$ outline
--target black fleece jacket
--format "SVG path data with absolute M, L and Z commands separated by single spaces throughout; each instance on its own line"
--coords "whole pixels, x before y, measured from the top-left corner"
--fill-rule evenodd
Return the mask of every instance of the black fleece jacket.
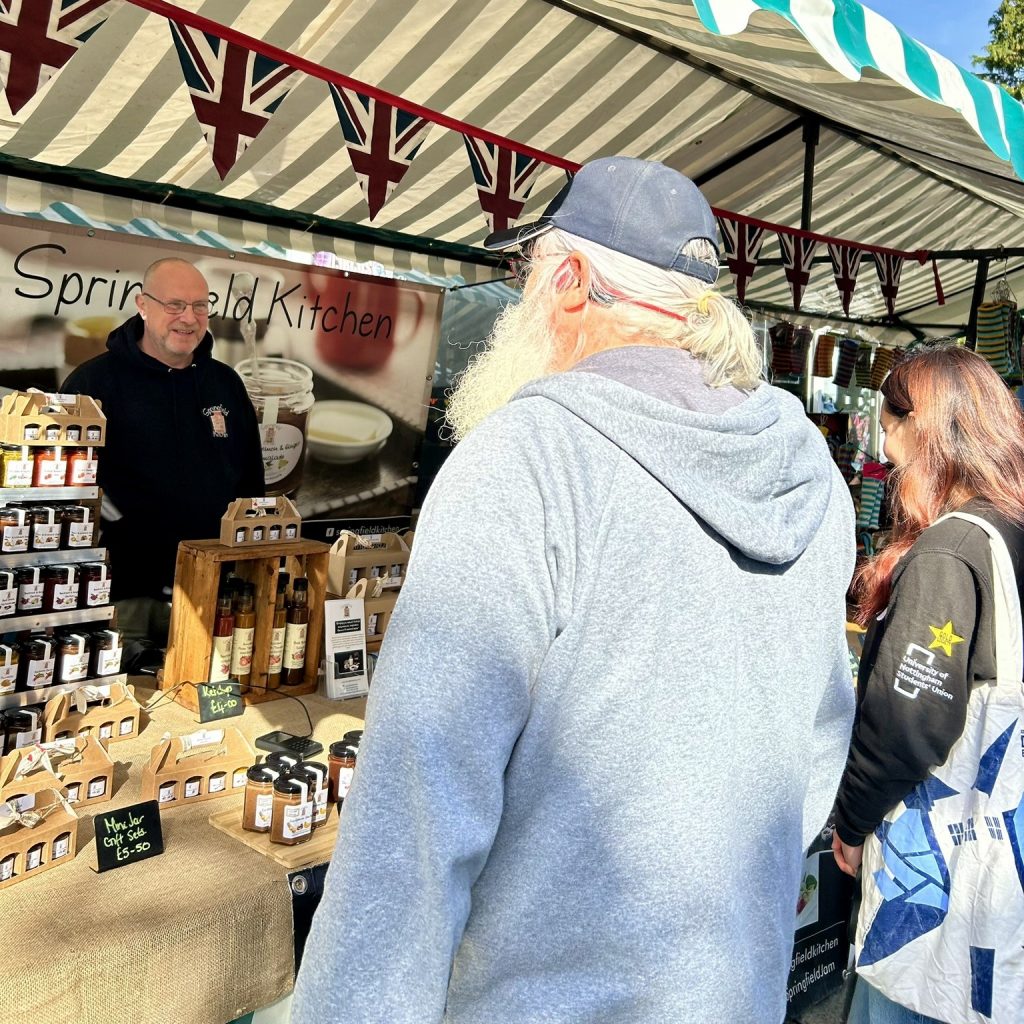
M 255 413 L 242 381 L 232 368 L 212 358 L 213 339 L 208 331 L 194 353 L 191 366 L 175 370 L 143 353 L 139 346 L 144 324 L 137 314 L 115 330 L 107 340 L 107 352 L 74 369 L 61 389 L 68 393 L 84 393 L 100 400 L 107 419 L 107 441 L 98 458 L 98 483 L 122 518 L 101 521 L 101 543 L 109 549 L 114 599 L 138 596 L 170 597 L 178 541 L 218 537 L 220 518 L 233 498 L 263 495 L 264 481 L 260 437 Z
M 858 676 L 858 704 L 847 764 L 838 792 L 836 826 L 842 841 L 857 846 L 907 794 L 936 767 L 944 764 L 965 726 L 968 700 L 974 688 L 991 684 L 996 674 L 993 583 L 989 537 L 980 526 L 958 519 L 950 519 L 926 529 L 896 568 L 888 607 L 883 617 L 868 627 Z M 1024 606 L 1024 532 L 983 502 L 971 501 L 962 509 L 995 525 L 1008 546 Z

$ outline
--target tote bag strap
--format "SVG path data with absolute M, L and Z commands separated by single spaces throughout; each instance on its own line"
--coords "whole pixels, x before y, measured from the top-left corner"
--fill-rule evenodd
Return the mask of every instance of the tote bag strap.
M 942 516 L 936 522 L 951 518 L 959 518 L 982 528 L 989 536 L 992 559 L 993 589 L 995 600 L 995 614 L 997 689 L 1004 698 L 1011 700 L 1021 700 L 1024 677 L 1024 629 L 1019 595 L 1012 560 L 1004 539 L 996 527 L 981 517 L 968 513 L 957 511 Z

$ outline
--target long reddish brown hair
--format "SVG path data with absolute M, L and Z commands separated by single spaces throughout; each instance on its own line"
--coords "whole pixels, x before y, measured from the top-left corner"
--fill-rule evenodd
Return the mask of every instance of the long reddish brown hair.
M 864 626 L 888 604 L 894 570 L 920 535 L 936 519 L 977 497 L 988 502 L 1006 519 L 1024 526 L 1024 416 L 1016 399 L 989 364 L 979 354 L 960 346 L 949 345 L 916 351 L 894 367 L 881 387 L 888 413 L 902 419 L 912 412 L 917 444 L 906 462 L 893 471 L 888 482 L 893 523 L 890 543 L 860 568 L 854 582 L 858 621 Z

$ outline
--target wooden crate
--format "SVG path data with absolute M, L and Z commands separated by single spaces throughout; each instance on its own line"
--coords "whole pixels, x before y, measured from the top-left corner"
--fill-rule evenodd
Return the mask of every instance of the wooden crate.
M 172 605 L 169 644 L 160 686 L 165 692 L 185 682 L 200 683 L 209 680 L 212 645 L 212 634 L 223 563 L 234 562 L 236 575 L 255 584 L 256 619 L 250 691 L 243 696 L 247 704 L 315 692 L 323 642 L 323 606 L 326 595 L 329 546 L 309 539 L 256 547 L 233 547 L 209 540 L 181 542 L 178 548 Z M 280 558 L 292 580 L 301 575 L 309 579 L 308 596 L 310 610 L 304 679 L 301 685 L 266 690 L 270 640 Z M 180 686 L 173 699 L 198 714 L 198 700 L 195 686 Z

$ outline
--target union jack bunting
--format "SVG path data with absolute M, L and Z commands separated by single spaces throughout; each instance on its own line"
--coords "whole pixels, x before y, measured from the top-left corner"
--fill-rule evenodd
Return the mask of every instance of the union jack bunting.
M 473 137 L 463 134 L 477 188 L 481 208 L 486 217 L 489 231 L 505 230 L 519 217 L 535 183 L 534 176 L 543 166 L 539 160 Z
M 169 20 L 171 32 L 195 111 L 211 150 L 214 165 L 223 180 L 239 157 L 265 126 L 291 88 L 294 69 L 211 34 Z
M 0 73 L 11 112 L 16 115 L 65 65 L 85 41 L 105 22 L 113 7 L 111 0 L 0 0 Z
M 804 290 L 809 282 L 814 255 L 818 244 L 816 240 L 799 237 L 781 232 L 777 232 L 782 252 L 784 272 L 787 279 L 790 283 L 795 310 L 800 310 Z
M 329 84 L 352 165 L 368 205 L 372 222 L 400 182 L 423 143 L 432 122 L 353 90 Z
M 828 243 L 828 249 L 832 264 L 835 282 L 841 296 L 843 310 L 848 316 L 850 309 L 850 305 L 856 285 L 862 256 L 862 250 L 834 243 Z
M 718 223 L 724 243 L 726 260 L 730 270 L 734 276 L 738 301 L 742 304 L 745 300 L 745 290 L 755 272 L 764 238 L 764 228 L 723 217 L 717 217 Z
M 887 308 L 890 315 L 894 315 L 896 300 L 899 288 L 903 262 L 903 257 L 894 254 L 882 253 L 875 253 L 874 258 L 882 294 L 885 299 Z

